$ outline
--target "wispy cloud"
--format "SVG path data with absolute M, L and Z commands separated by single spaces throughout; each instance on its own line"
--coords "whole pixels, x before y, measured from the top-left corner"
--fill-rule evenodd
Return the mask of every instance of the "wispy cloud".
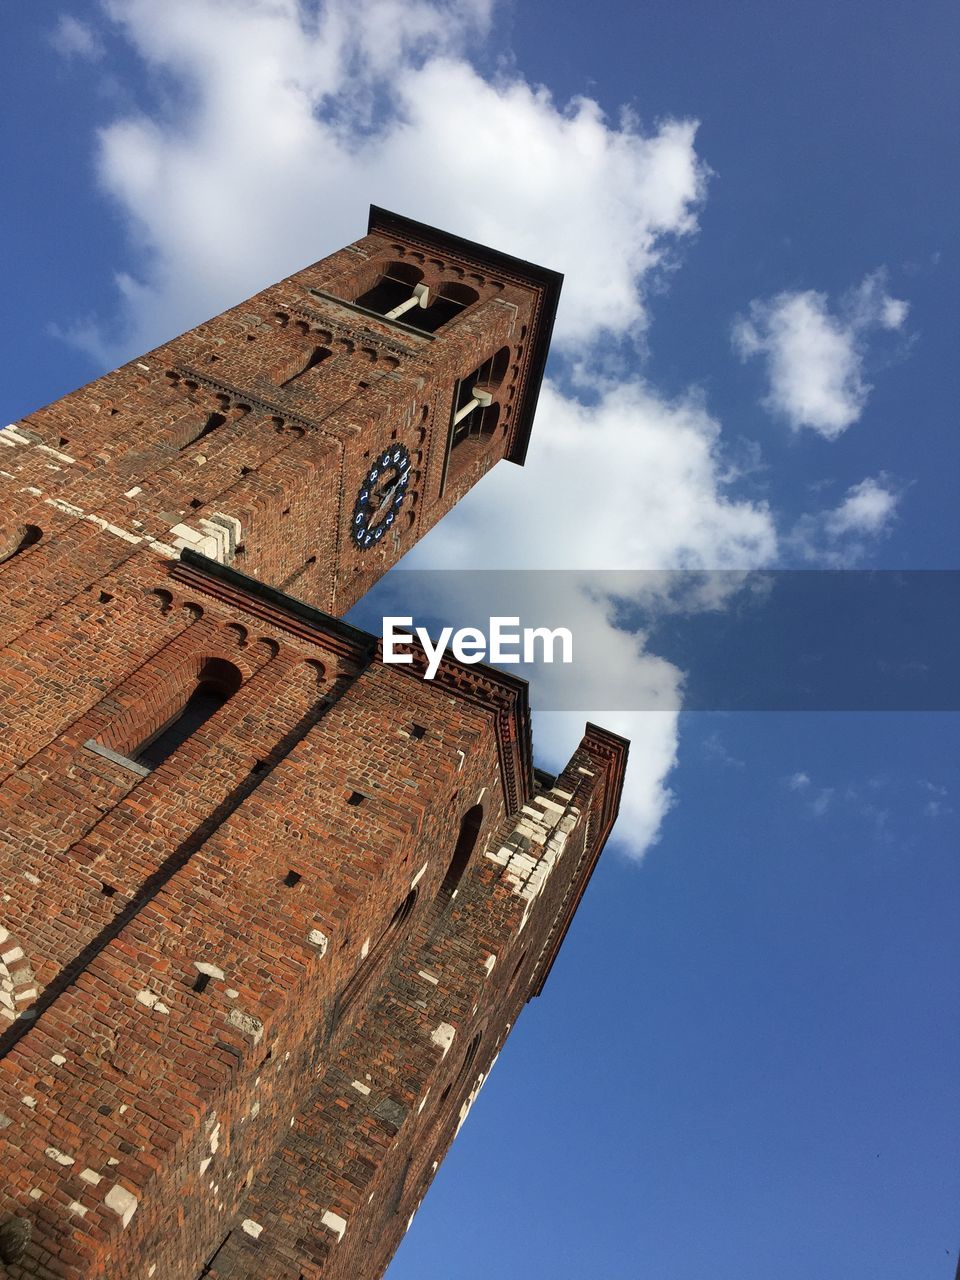
M 811 817 L 822 820 L 829 814 L 867 827 L 875 841 L 888 845 L 894 840 L 896 827 L 908 826 L 915 832 L 917 816 L 936 821 L 954 815 L 947 788 L 928 780 L 895 775 L 843 781 L 834 779 L 830 785 L 815 782 L 810 774 L 800 771 L 783 779 L 788 788 L 797 793 L 802 806 Z
M 811 801 L 809 806 L 812 813 L 817 817 L 823 817 L 827 812 L 832 802 L 834 795 L 834 788 L 821 788 Z
M 878 541 L 888 534 L 896 520 L 901 494 L 887 476 L 867 477 L 849 488 L 837 506 L 804 515 L 796 524 L 785 542 L 802 560 L 835 568 L 852 567 L 864 560 Z
M 54 48 L 63 56 L 69 58 L 76 57 L 90 61 L 97 61 L 104 56 L 104 46 L 99 36 L 90 25 L 69 14 L 62 14 L 50 35 L 50 40 Z
M 745 760 L 733 754 L 729 749 L 718 731 L 713 731 L 705 737 L 702 743 L 702 749 L 705 756 L 710 760 L 725 766 L 740 769 L 744 768 L 746 764 Z
M 947 788 L 933 783 L 928 780 L 922 780 L 920 786 L 927 796 L 923 804 L 922 809 L 923 816 L 929 819 L 937 819 L 952 815 L 954 811 L 948 800 L 949 793 Z
M 750 305 L 746 316 L 737 317 L 733 329 L 733 346 L 744 361 L 753 356 L 765 356 L 768 388 L 765 404 L 775 413 L 785 418 L 794 430 L 808 428 L 833 441 L 862 416 L 871 389 L 864 372 L 867 336 L 874 330 L 901 330 L 908 313 L 908 303 L 888 294 L 885 271 L 879 269 L 842 297 L 836 309 L 832 311 L 826 294 L 812 290 L 780 293 L 769 299 L 755 299 Z

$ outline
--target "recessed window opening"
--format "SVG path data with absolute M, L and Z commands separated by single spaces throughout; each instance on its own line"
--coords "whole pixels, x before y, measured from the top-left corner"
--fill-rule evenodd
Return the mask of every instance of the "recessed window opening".
M 224 705 L 229 697 L 223 690 L 211 684 L 201 683 L 196 687 L 183 708 L 176 717 L 137 749 L 131 758 L 148 768 L 154 769 L 165 760 Z
M 442 907 L 451 902 L 456 894 L 477 842 L 483 818 L 483 809 L 481 805 L 475 805 L 465 813 L 461 821 L 458 837 L 451 859 L 437 895 L 437 904 Z
M 451 453 L 466 441 L 492 435 L 499 421 L 500 407 L 493 399 L 508 370 L 510 354 L 509 348 L 504 347 L 466 378 L 459 382 L 454 407 L 451 429 L 450 449 Z
M 414 739 L 421 739 L 425 737 L 427 731 L 425 727 L 414 723 L 409 730 L 409 736 Z
M 473 1063 L 480 1045 L 482 1037 L 482 1032 L 477 1032 L 472 1039 L 467 1049 L 457 1077 L 458 1082 L 464 1079 Z
M 199 440 L 208 436 L 224 425 L 227 421 L 227 417 L 221 413 L 215 412 L 209 414 L 201 427 L 192 434 L 179 446 L 183 449 Z
M 302 880 L 302 875 L 290 869 L 283 878 L 283 884 L 287 887 L 294 887 Z
M 0 530 L 0 564 L 12 559 L 40 541 L 43 535 L 40 527 L 30 524 L 23 524 L 12 529 Z
M 229 699 L 241 684 L 242 676 L 238 669 L 222 659 L 211 659 L 202 668 L 190 693 L 174 715 L 146 738 L 129 754 L 129 758 L 149 769 L 154 769 L 170 756 L 213 716 Z
M 357 807 L 363 803 L 367 797 L 362 793 L 356 791 L 352 791 L 347 800 L 347 804 L 353 807 Z
M 290 377 L 280 383 L 281 387 L 286 388 L 290 387 L 325 360 L 333 353 L 327 348 L 319 346 L 313 348 L 302 367 Z
M 416 287 L 421 284 L 424 274 L 410 263 L 392 262 L 383 266 L 375 284 L 355 299 L 357 305 L 385 316 L 395 309 L 411 302 Z M 418 305 L 415 298 L 412 305 Z
M 205 973 L 198 973 L 193 984 L 193 990 L 198 993 L 202 993 L 210 983 L 210 975 Z

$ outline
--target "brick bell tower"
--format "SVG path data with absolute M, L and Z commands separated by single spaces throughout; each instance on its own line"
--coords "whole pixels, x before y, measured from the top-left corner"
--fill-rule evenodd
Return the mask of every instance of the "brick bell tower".
M 414 666 L 383 665 L 376 640 L 339 617 L 500 458 L 523 463 L 560 284 L 558 275 L 375 208 L 365 238 L 0 432 L 0 1119 L 0 1275 L 10 1280 L 226 1280 L 374 1280 L 382 1274 L 526 999 L 539 992 L 616 816 L 627 749 L 623 740 L 591 724 L 568 765 L 556 779 L 533 769 L 525 683 L 498 670 L 446 660 L 432 683 Z

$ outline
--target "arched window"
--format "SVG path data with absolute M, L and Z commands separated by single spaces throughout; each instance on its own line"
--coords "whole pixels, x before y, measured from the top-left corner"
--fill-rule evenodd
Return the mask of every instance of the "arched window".
M 129 758 L 144 768 L 152 770 L 168 758 L 218 711 L 238 689 L 242 680 L 242 673 L 233 664 L 221 659 L 209 659 L 201 668 L 193 682 L 179 692 L 172 714 L 166 714 L 127 754 Z
M 287 388 L 295 384 L 307 374 L 314 369 L 332 354 L 328 348 L 321 346 L 315 346 L 310 350 L 300 368 L 280 383 L 280 387 Z
M 460 381 L 453 413 L 450 448 L 451 452 L 471 439 L 489 438 L 496 426 L 500 410 L 494 398 L 506 374 L 510 359 L 509 348 L 503 347 L 469 375 Z
M 37 526 L 30 524 L 24 524 L 0 529 L 0 565 L 39 542 L 42 537 L 42 530 Z
M 194 442 L 211 434 L 225 424 L 227 420 L 225 414 L 215 412 L 209 414 L 204 422 L 190 431 L 188 435 L 179 446 L 181 450 L 186 448 Z
M 426 308 L 418 312 L 412 312 L 409 322 L 422 331 L 432 333 L 459 316 L 468 307 L 479 300 L 479 294 L 469 287 L 452 281 L 441 286 Z
M 414 289 L 423 279 L 423 272 L 409 263 L 397 262 L 390 262 L 382 265 L 375 283 L 355 299 L 356 305 L 360 306 L 383 315 L 406 303 L 411 299 Z
M 501 407 L 498 401 L 499 389 L 503 383 L 510 364 L 510 348 L 503 347 L 476 369 L 457 383 L 448 439 L 448 444 L 441 481 L 441 496 L 450 476 L 460 473 L 487 447 L 500 421 Z
M 427 289 L 423 284 L 423 273 L 411 263 L 391 262 L 382 265 L 375 284 L 356 297 L 356 304 L 392 320 L 398 320 L 423 332 L 432 333 L 457 316 L 479 299 L 479 294 L 473 289 L 458 282 L 446 282 L 435 291 Z
M 451 902 L 456 894 L 477 842 L 483 818 L 483 809 L 481 805 L 475 805 L 465 813 L 461 821 L 458 837 L 451 859 L 437 894 L 437 903 L 441 908 Z

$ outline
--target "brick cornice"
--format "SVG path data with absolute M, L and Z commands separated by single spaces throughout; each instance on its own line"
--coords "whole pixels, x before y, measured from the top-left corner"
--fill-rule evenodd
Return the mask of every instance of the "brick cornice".
M 323 643 L 325 648 L 360 666 L 383 661 L 381 639 L 236 570 L 186 548 L 168 570 L 172 579 L 306 640 Z M 505 802 L 510 812 L 517 812 L 533 795 L 532 738 L 527 682 L 485 664 L 466 665 L 444 657 L 431 686 L 485 711 L 493 721 Z M 429 661 L 420 644 L 411 645 L 412 663 L 396 665 L 397 676 L 423 680 Z
M 534 789 L 532 752 L 532 735 L 527 681 L 485 664 L 461 664 L 451 658 L 444 657 L 431 684 L 489 713 L 494 722 L 502 783 L 508 811 L 515 813 L 530 800 Z M 429 661 L 421 646 L 415 642 L 411 645 L 412 664 L 398 665 L 397 671 L 422 681 Z M 382 658 L 382 645 L 378 645 L 377 655 Z

